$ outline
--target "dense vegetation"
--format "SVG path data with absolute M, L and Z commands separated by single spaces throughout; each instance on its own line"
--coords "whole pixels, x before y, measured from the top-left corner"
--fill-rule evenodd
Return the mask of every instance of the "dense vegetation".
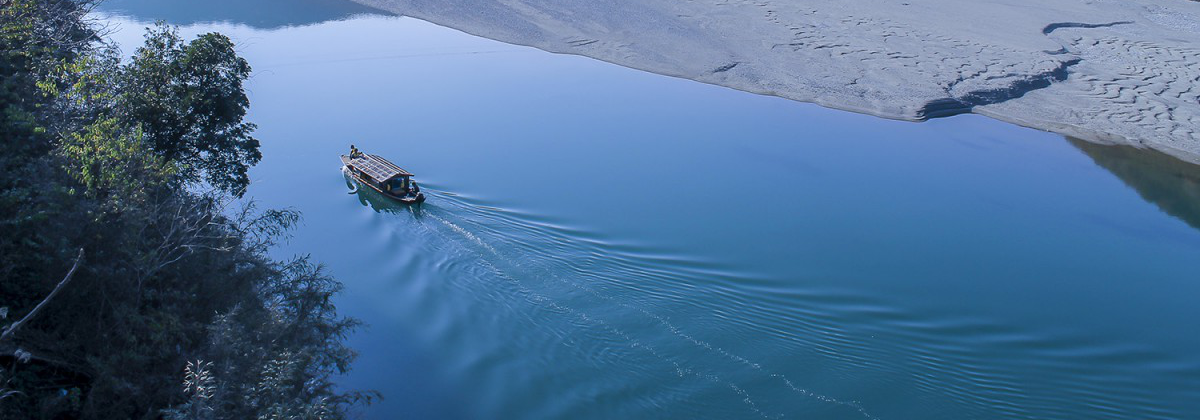
M 298 219 L 291 211 L 259 210 L 239 199 L 248 183 L 247 170 L 261 159 L 251 124 L 242 121 L 249 103 L 241 85 L 251 71 L 227 37 L 210 32 L 188 42 L 164 24 L 148 30 L 144 45 L 125 61 L 86 20 L 89 5 L 79 0 L 0 0 L 0 189 L 0 419 L 228 418 L 233 419 L 344 418 L 348 409 L 370 395 L 334 390 L 330 377 L 346 370 L 354 355 L 341 341 L 357 322 L 338 316 L 330 298 L 341 286 L 304 258 L 281 262 L 269 259 L 266 252 Z

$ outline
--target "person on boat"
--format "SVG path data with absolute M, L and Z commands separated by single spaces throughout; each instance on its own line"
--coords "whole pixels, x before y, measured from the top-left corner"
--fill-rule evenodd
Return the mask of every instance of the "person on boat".
M 416 181 L 411 181 L 410 184 L 411 188 L 409 193 L 415 196 L 415 195 L 420 193 L 420 189 Z
M 357 149 L 355 145 L 351 144 L 353 145 L 350 146 L 351 150 L 349 155 L 352 159 L 355 158 L 363 157 L 363 156 L 362 152 Z

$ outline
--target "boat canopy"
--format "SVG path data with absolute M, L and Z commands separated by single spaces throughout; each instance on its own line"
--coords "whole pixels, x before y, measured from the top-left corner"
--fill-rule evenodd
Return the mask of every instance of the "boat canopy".
M 351 160 L 351 164 L 357 169 L 374 180 L 381 183 L 398 177 L 410 177 L 414 175 L 383 158 L 376 155 L 366 154 L 361 157 L 358 157 Z

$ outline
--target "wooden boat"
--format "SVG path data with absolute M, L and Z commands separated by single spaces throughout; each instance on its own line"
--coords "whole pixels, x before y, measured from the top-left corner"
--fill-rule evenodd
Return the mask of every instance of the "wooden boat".
M 412 180 L 413 174 L 399 167 L 393 163 L 377 155 L 362 154 L 355 157 L 347 155 L 341 155 L 341 160 L 350 176 L 359 182 L 387 197 L 403 203 L 420 203 L 424 201 L 425 197 L 416 182 Z

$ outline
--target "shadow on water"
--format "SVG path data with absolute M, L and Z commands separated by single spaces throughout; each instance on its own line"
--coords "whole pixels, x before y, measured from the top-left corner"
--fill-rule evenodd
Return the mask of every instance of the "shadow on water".
M 405 214 L 410 214 L 419 219 L 422 215 L 422 204 L 408 204 L 400 203 L 385 197 L 372 189 L 363 187 L 347 176 L 343 176 L 350 193 L 356 196 L 360 204 L 373 210 L 378 213 Z
M 1135 190 L 1146 201 L 1154 204 L 1166 213 L 1185 222 L 1194 228 L 1200 229 L 1200 166 L 1191 164 L 1157 151 L 1126 146 L 1102 145 L 1068 137 L 1069 142 L 1088 156 L 1099 166 L 1114 174 L 1127 185 Z
M 98 10 L 128 16 L 139 21 L 150 21 L 163 20 L 170 24 L 185 25 L 208 22 L 227 22 L 246 25 L 261 29 L 275 29 L 280 27 L 308 25 L 329 21 L 346 19 L 352 16 L 368 14 L 386 14 L 381 11 L 346 0 L 151 0 L 105 0 L 99 5 Z

